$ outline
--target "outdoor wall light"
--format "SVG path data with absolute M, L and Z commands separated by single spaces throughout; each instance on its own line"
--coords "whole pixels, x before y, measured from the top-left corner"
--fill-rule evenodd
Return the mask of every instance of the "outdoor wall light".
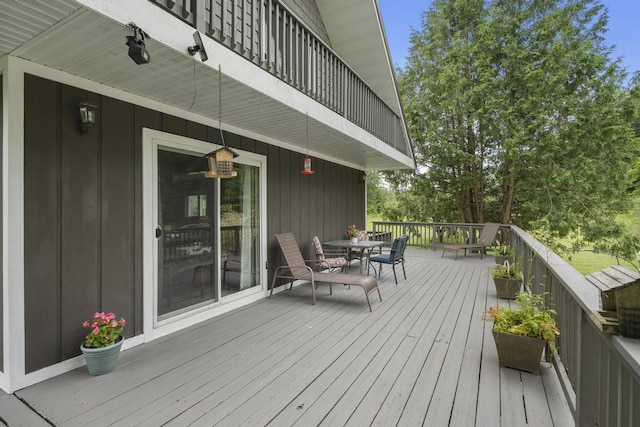
M 204 173 L 206 178 L 232 178 L 237 176 L 237 172 L 233 170 L 233 159 L 239 155 L 225 145 L 219 149 L 211 152 L 204 156 L 207 157 L 209 166 L 209 171 Z
M 81 133 L 84 134 L 88 133 L 95 125 L 96 118 L 97 106 L 94 105 L 88 102 L 83 102 L 78 105 L 80 117 L 78 126 Z
M 133 36 L 127 36 L 126 46 L 129 46 L 128 55 L 137 64 L 145 64 L 150 62 L 150 55 L 145 46 L 145 38 L 149 38 L 148 34 L 138 27 L 132 22 L 126 25 L 133 31 Z
M 367 177 L 366 173 L 362 173 L 360 176 L 360 183 L 365 183 L 367 179 Z

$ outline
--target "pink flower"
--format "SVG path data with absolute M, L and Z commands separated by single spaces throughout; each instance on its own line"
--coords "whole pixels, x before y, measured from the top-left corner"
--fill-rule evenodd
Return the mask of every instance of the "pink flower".
M 92 333 L 96 335 L 99 334 L 100 330 L 98 327 L 95 327 L 92 332 Z
M 82 325 L 84 326 L 82 327 L 89 327 L 90 325 L 89 321 L 84 321 Z
M 116 320 L 112 320 L 110 324 L 110 327 L 115 328 L 118 326 L 118 322 Z
M 108 342 L 110 340 L 110 336 L 108 335 L 106 335 L 105 338 Z
M 123 328 L 126 324 L 126 322 L 124 318 L 121 318 L 120 320 L 122 324 Z

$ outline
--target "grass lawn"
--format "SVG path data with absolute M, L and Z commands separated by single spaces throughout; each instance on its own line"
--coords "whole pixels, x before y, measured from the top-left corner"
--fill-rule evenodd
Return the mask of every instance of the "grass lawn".
M 580 251 L 582 252 L 560 254 L 564 259 L 577 270 L 584 275 L 586 275 L 603 269 L 610 266 L 619 264 L 633 271 L 637 271 L 637 263 L 635 266 L 624 260 L 616 258 L 607 254 L 597 253 L 589 251 Z

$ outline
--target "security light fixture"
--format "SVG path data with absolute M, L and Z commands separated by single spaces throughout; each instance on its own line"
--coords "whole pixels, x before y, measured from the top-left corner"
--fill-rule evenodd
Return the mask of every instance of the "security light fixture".
M 95 125 L 97 106 L 93 105 L 88 102 L 83 102 L 78 105 L 80 116 L 78 127 L 81 133 L 84 134 L 88 133 Z
M 187 48 L 191 56 L 193 56 L 199 52 L 201 61 L 203 62 L 207 61 L 208 57 L 201 38 L 200 34 L 197 30 L 193 35 L 194 40 L 196 44 Z
M 126 46 L 129 46 L 128 55 L 137 64 L 146 64 L 150 62 L 150 55 L 145 46 L 145 38 L 149 38 L 148 34 L 138 27 L 132 22 L 126 25 L 133 32 L 133 36 L 127 36 Z

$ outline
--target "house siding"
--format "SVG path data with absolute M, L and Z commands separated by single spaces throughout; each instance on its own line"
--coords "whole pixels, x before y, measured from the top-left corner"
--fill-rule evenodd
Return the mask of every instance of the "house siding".
M 315 0 L 281 0 L 281 3 L 293 14 L 321 39 L 326 44 L 331 47 L 331 44 L 323 21 Z
M 110 310 L 128 320 L 124 336 L 140 335 L 143 331 L 142 268 L 142 128 L 149 128 L 213 143 L 218 142 L 219 130 L 214 128 L 38 77 L 25 74 L 25 238 L 25 361 L 27 374 L 80 354 L 79 345 L 85 333 L 81 324 L 97 310 Z M 314 175 L 306 176 L 300 173 L 304 155 L 238 135 L 225 133 L 225 140 L 230 147 L 265 155 L 267 159 L 267 225 L 269 280 L 273 269 L 283 261 L 273 234 L 293 231 L 305 253 L 309 254 L 311 234 L 318 234 L 324 240 L 340 238 L 347 223 L 365 224 L 365 190 L 359 179 L 362 172 L 313 158 Z M 84 136 L 77 131 L 77 104 L 85 99 L 99 106 L 96 128 Z
M 3 292 L 0 292 L 0 371 L 4 372 L 4 329 Z M 3 135 L 4 130 L 3 125 L 4 115 L 3 104 L 4 106 L 3 95 L 3 83 L 4 75 L 0 72 L 0 135 Z M 2 174 L 0 174 L 0 212 L 4 213 L 3 198 L 2 190 L 3 186 Z M 3 245 L 0 245 L 0 277 L 4 277 L 3 252 Z M 3 227 L 0 227 L 0 243 L 4 238 L 4 234 Z M 0 149 L 0 164 L 3 164 L 3 151 Z

